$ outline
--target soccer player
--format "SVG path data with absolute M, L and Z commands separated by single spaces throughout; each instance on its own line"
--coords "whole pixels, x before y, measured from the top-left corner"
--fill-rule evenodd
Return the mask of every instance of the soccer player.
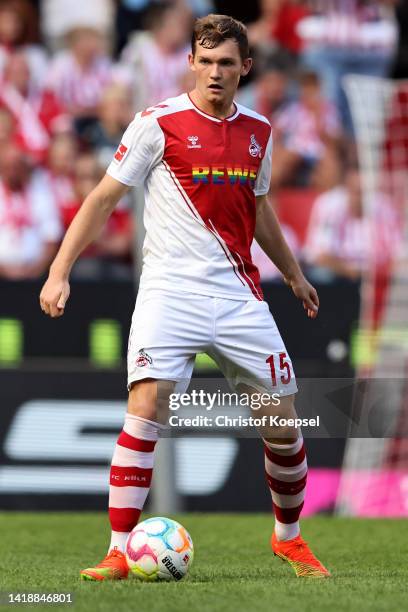
M 273 211 L 266 197 L 270 186 L 272 137 L 268 119 L 233 102 L 240 78 L 251 70 L 246 27 L 228 16 L 209 15 L 195 22 L 189 63 L 197 81 L 193 90 L 136 114 L 126 131 L 105 177 L 87 197 L 68 230 L 40 296 L 41 309 L 52 317 L 62 316 L 69 294 L 69 273 L 79 254 L 98 234 L 120 198 L 134 185 L 145 185 L 145 236 L 143 269 L 130 334 L 128 357 L 128 412 L 111 461 L 109 511 L 112 533 L 107 556 L 102 562 L 81 572 L 82 580 L 126 579 L 128 571 L 124 554 L 126 538 L 139 519 L 150 486 L 155 444 L 167 418 L 166 399 L 173 390 L 181 392 L 189 383 L 196 353 L 206 352 L 214 358 L 232 386 L 240 391 L 280 393 L 279 416 L 293 417 L 296 385 L 292 364 L 260 288 L 258 271 L 251 261 L 250 248 L 254 236 L 280 271 L 311 319 L 316 316 L 319 304 L 316 290 L 307 282 L 283 237 Z M 262 433 L 265 452 L 265 466 L 275 514 L 275 526 L 271 543 L 274 553 L 291 564 L 298 576 L 329 576 L 300 535 L 299 518 L 304 499 L 307 469 L 303 439 L 295 427 Z M 270 414 L 277 414 L 272 402 L 264 410 Z

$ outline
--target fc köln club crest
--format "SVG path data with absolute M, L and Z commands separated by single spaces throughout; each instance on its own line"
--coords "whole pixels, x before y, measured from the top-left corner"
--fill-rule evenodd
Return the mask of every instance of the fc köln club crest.
M 152 364 L 153 360 L 152 359 L 144 350 L 145 349 L 140 349 L 138 353 L 138 356 L 136 360 L 136 367 L 145 367 Z
M 250 135 L 250 139 L 249 152 L 252 157 L 257 157 L 261 158 L 262 154 L 262 148 L 257 141 L 254 134 Z

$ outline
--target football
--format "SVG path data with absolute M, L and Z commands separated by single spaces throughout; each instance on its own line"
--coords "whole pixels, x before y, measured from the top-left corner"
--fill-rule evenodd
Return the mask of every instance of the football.
M 131 574 L 143 581 L 179 581 L 186 575 L 193 560 L 194 551 L 192 539 L 184 527 L 174 520 L 163 517 L 154 517 L 139 523 L 130 533 L 126 543 L 126 558 Z

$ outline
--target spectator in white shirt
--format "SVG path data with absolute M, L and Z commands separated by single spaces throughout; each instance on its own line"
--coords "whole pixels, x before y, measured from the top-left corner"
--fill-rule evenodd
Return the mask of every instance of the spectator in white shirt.
M 267 117 L 271 123 L 274 130 L 276 119 L 279 115 L 288 105 L 290 101 L 290 75 L 293 65 L 289 56 L 283 52 L 275 52 L 265 56 L 260 55 L 256 60 L 257 76 L 250 84 L 239 89 L 237 93 L 237 101 L 243 105 L 246 106 Z
M 0 73 L 1 75 L 7 62 L 9 55 L 17 51 L 24 53 L 28 63 L 33 87 L 41 87 L 45 79 L 48 66 L 48 58 L 46 52 L 40 45 L 36 44 L 37 38 L 37 17 L 36 12 L 32 4 L 29 0 L 2 0 L 0 7 Z
M 122 136 L 128 124 L 132 121 L 134 114 L 131 102 L 131 92 L 129 87 L 123 84 L 115 83 L 108 87 L 105 91 L 98 109 L 98 120 L 82 135 L 85 142 L 95 153 L 102 168 L 106 169 L 110 163 L 121 141 Z
M 302 186 L 309 186 L 323 191 L 333 186 L 338 182 L 340 166 L 339 147 L 341 142 L 342 132 L 337 112 L 334 106 L 324 98 L 321 92 L 319 79 L 316 73 L 310 72 L 303 72 L 299 78 L 299 99 L 288 106 L 277 116 L 274 123 L 275 131 L 275 137 L 272 170 L 272 187 L 277 188 L 287 184 Z
M 302 62 L 310 69 L 316 70 L 322 78 L 325 95 L 337 106 L 346 129 L 351 135 L 353 130 L 351 117 L 342 83 L 343 77 L 349 73 L 377 77 L 386 77 L 396 49 L 398 32 L 394 14 L 394 6 L 399 0 L 323 0 L 309 0 L 311 14 L 298 23 L 298 30 L 304 42 Z
M 26 56 L 23 52 L 19 51 L 9 55 L 4 71 L 3 80 L 0 84 L 0 103 L 9 110 L 15 120 L 16 133 L 22 147 L 39 163 L 43 163 L 50 143 L 50 135 L 69 131 L 71 127 L 71 119 L 65 111 L 52 91 L 35 85 L 31 79 L 30 66 Z
M 118 0 L 86 0 L 82 1 L 74 0 L 41 0 L 41 27 L 48 46 L 54 51 L 59 49 L 63 46 L 64 38 L 68 32 L 75 28 L 84 27 L 95 29 L 102 32 L 109 37 L 112 35 L 112 27 L 114 20 L 115 6 Z
M 121 79 L 105 49 L 106 41 L 102 33 L 95 29 L 86 27 L 73 29 L 67 36 L 68 48 L 56 54 L 49 71 L 48 84 L 58 97 L 64 106 L 75 119 L 76 128 L 79 133 L 97 116 L 97 109 L 105 90 L 116 78 Z
M 346 174 L 344 185 L 340 185 L 318 197 L 312 210 L 304 252 L 306 262 L 315 267 L 318 274 L 322 273 L 327 279 L 334 275 L 347 278 L 351 280 L 358 280 L 371 263 L 383 264 L 392 259 L 401 244 L 401 225 L 396 208 L 385 194 L 380 192 L 368 199 L 369 211 L 363 208 L 363 197 L 359 172 L 354 168 L 349 168 Z
M 192 23 L 192 12 L 182 0 L 178 0 L 174 2 L 164 2 L 152 5 L 146 23 L 149 30 L 135 32 L 122 53 L 121 60 L 123 64 L 131 69 L 133 79 L 134 99 L 135 109 L 139 110 L 155 104 L 164 99 L 178 95 L 188 87 L 189 81 L 192 77 L 188 65 L 189 42 Z
M 36 278 L 42 275 L 47 269 L 55 254 L 57 246 L 61 236 L 62 229 L 54 199 L 42 174 L 32 170 L 24 153 L 11 143 L 2 152 L 0 162 L 0 277 L 16 280 L 21 279 Z

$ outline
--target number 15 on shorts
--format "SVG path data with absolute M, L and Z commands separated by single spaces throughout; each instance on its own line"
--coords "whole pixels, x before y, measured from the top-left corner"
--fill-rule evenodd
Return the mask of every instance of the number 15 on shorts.
M 288 384 L 291 379 L 291 375 L 290 364 L 287 360 L 287 354 L 284 352 L 276 354 L 271 354 L 266 360 L 270 367 L 272 383 L 273 386 L 277 386 L 276 367 L 282 372 L 287 372 L 285 374 L 280 375 L 279 379 L 282 384 Z

